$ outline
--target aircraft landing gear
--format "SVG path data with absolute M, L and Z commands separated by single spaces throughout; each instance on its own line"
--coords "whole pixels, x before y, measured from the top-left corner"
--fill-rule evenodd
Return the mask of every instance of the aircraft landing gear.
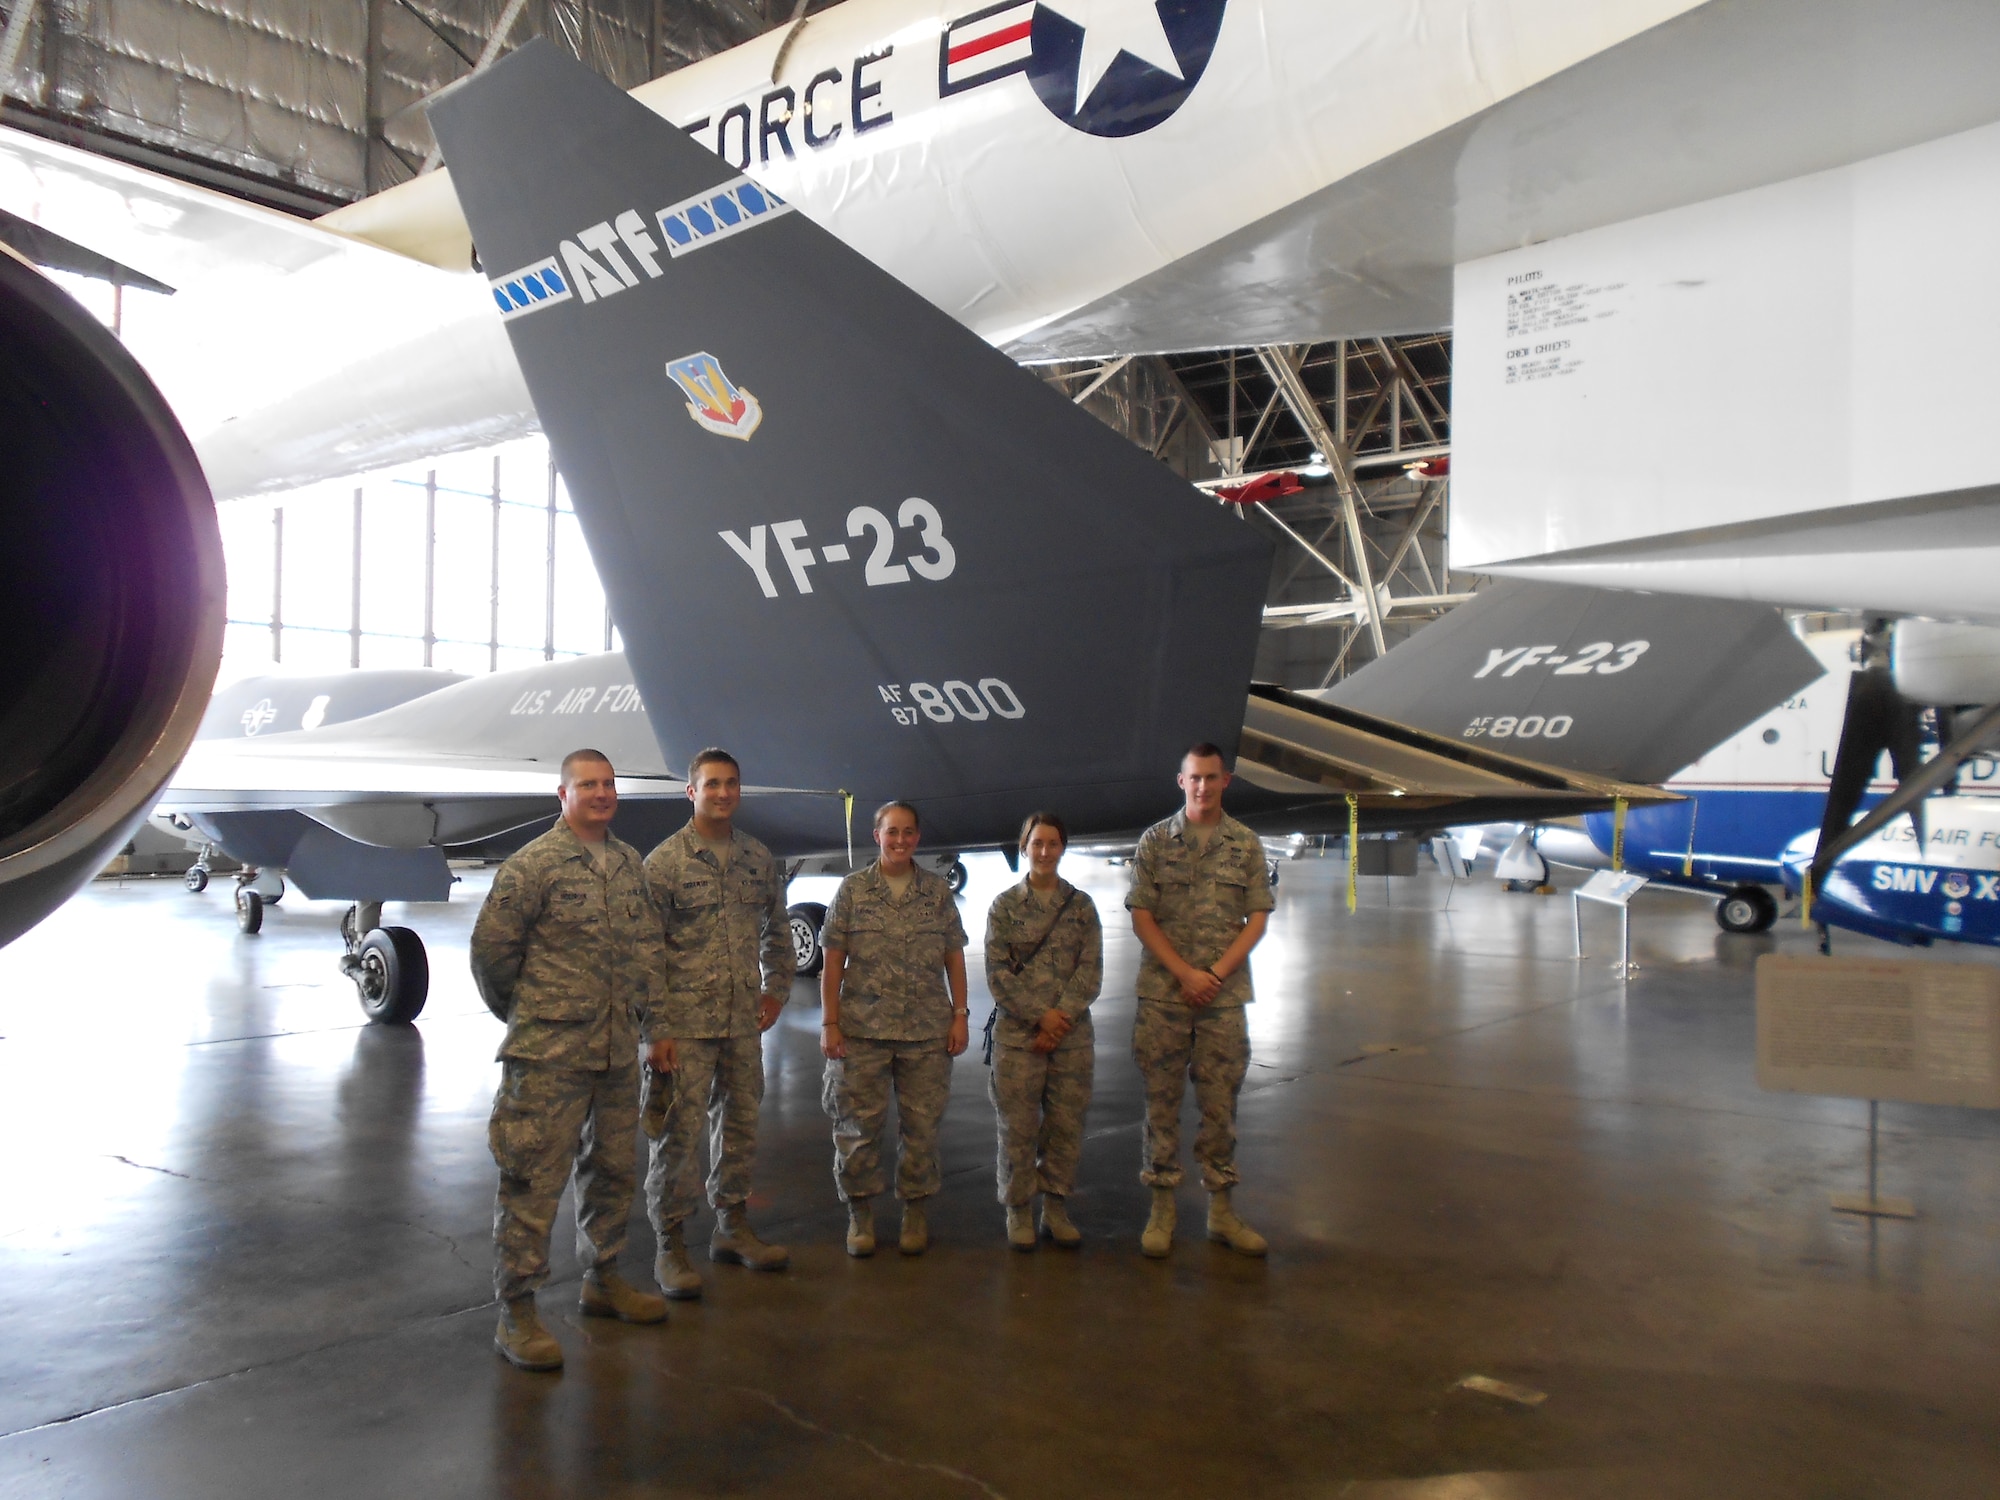
M 190 893 L 199 894 L 205 891 L 209 882 L 211 872 L 209 862 L 213 852 L 213 846 L 205 843 L 198 852 L 195 862 L 184 872 L 183 881 L 185 887 Z
M 950 865 L 941 872 L 944 876 L 953 895 L 963 894 L 969 881 L 969 872 L 961 859 L 954 859 Z
M 826 917 L 826 907 L 816 903 L 801 903 L 788 909 L 788 922 L 796 963 L 796 972 L 799 977 L 815 977 L 821 973 L 824 965 L 824 953 L 820 940 L 820 933 Z
M 365 902 L 349 908 L 342 918 L 341 929 L 348 950 L 341 960 L 341 969 L 356 985 L 361 1008 L 372 1024 L 408 1024 L 420 1014 L 428 997 L 428 957 L 420 936 L 410 928 L 380 926 L 381 902 Z
M 263 872 L 254 867 L 247 867 L 237 876 L 235 898 L 239 929 L 247 935 L 254 935 L 261 930 L 265 907 L 275 905 L 283 898 L 286 888 L 282 875 L 276 872 Z M 194 880 L 194 870 L 201 867 L 192 867 L 183 881 L 191 891 L 200 891 L 206 887 L 209 872 L 203 867 L 199 885 Z
M 1722 930 L 1733 933 L 1756 933 L 1768 930 L 1776 920 L 1778 909 L 1776 901 L 1763 886 L 1745 883 L 1732 888 L 1721 897 L 1716 908 L 1716 920 Z

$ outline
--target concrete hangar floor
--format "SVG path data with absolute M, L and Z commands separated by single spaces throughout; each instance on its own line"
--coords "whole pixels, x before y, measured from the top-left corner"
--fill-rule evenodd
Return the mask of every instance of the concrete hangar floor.
M 711 1495 L 1492 1497 L 1965 1496 L 2000 1494 L 1999 1120 L 1972 1112 L 1885 1106 L 1884 1190 L 1916 1199 L 1918 1220 L 1876 1224 L 1828 1212 L 1827 1193 L 1862 1185 L 1865 1104 L 1759 1093 L 1752 1082 L 1752 961 L 1811 941 L 1793 925 L 1757 938 L 1719 935 L 1704 903 L 1661 892 L 1636 904 L 1637 977 L 1623 991 L 1604 956 L 1571 960 L 1568 901 L 1503 893 L 1488 879 L 1447 894 L 1441 876 L 1367 882 L 1361 914 L 1345 916 L 1338 862 L 1285 865 L 1274 928 L 1257 960 L 1256 1063 L 1242 1104 L 1243 1209 L 1274 1243 L 1264 1263 L 1183 1234 L 1165 1264 L 1138 1256 L 1137 1082 L 1127 1049 L 1137 948 L 1118 912 L 1124 872 L 1074 856 L 1067 866 L 1112 918 L 1078 1252 L 1009 1253 L 992 1190 L 993 1129 L 977 1047 L 958 1063 L 931 1253 L 851 1262 L 841 1250 L 809 984 L 802 983 L 769 1042 L 757 1224 L 796 1256 L 781 1276 L 703 1265 L 709 1295 L 656 1329 L 579 1321 L 566 1222 L 544 1308 L 570 1359 L 557 1378 L 514 1372 L 490 1348 L 488 1111 L 497 1028 L 470 990 L 462 952 L 484 876 L 420 917 L 434 957 L 433 1001 L 415 1028 L 365 1028 L 334 962 L 338 908 L 288 899 L 254 940 L 238 935 L 224 888 L 193 898 L 172 881 L 99 883 L 0 959 L 0 1494 L 86 1497 Z M 1475 1373 L 1547 1393 L 1531 1408 L 1455 1386 Z M 980 858 L 964 903 L 975 930 L 1005 868 Z M 648 1266 L 653 1245 L 640 1215 L 627 1266 Z

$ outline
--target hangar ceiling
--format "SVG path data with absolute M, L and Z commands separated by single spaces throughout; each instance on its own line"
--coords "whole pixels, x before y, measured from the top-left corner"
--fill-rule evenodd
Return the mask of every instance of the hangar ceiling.
M 420 102 L 471 70 L 498 35 L 501 51 L 533 36 L 547 36 L 625 88 L 752 38 L 825 0 L 583 0 L 5 0 L 0 38 L 0 121 L 215 186 L 276 207 L 315 214 L 394 184 L 421 171 L 433 147 Z
M 1293 687 L 1328 686 L 1461 600 L 1479 580 L 1449 573 L 1447 545 L 1450 435 L 1451 335 L 1444 333 L 1338 341 L 1303 347 L 1246 348 L 1045 366 L 1044 378 L 1183 475 L 1220 496 L 1238 498 L 1245 522 L 1266 531 L 1277 547 L 1257 675 Z

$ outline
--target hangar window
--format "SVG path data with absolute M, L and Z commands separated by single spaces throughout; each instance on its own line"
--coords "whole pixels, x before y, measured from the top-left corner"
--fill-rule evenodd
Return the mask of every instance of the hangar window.
M 256 500 L 227 502 L 219 508 L 230 584 L 223 681 L 282 666 L 315 671 L 349 667 L 431 666 L 471 674 L 617 648 L 603 593 L 565 489 L 550 467 L 547 444 L 539 437 L 403 469 Z

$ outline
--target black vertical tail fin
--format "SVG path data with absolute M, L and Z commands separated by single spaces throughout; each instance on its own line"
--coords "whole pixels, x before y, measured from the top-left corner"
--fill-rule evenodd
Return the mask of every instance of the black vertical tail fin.
M 1055 798 L 1091 827 L 1128 827 L 1150 815 L 1184 745 L 1205 738 L 1232 746 L 1242 720 L 1269 564 L 1268 544 L 1151 459 L 747 177 L 553 47 L 534 43 L 440 102 L 431 114 L 499 306 L 600 571 L 669 762 L 709 742 L 740 747 L 751 781 L 921 800 L 928 839 L 964 843 L 996 839 L 1025 808 Z

